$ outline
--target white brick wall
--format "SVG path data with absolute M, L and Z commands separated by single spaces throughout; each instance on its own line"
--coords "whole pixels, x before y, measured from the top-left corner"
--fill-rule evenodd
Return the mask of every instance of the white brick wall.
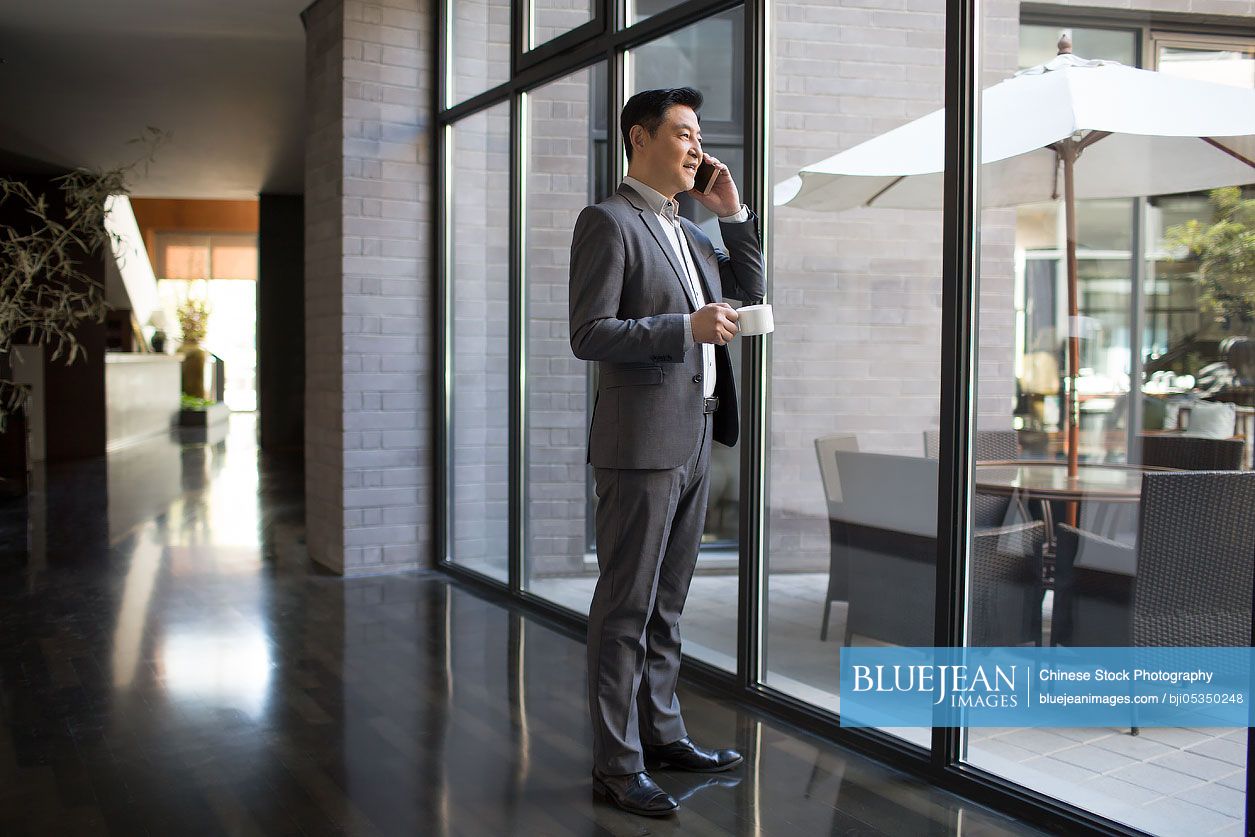
M 537 46 L 544 44 L 549 40 L 575 28 L 591 19 L 591 0 L 532 0 L 532 6 L 534 38 L 533 43 Z
M 593 71 L 586 69 L 537 89 L 530 97 L 527 203 L 528 405 L 528 575 L 541 576 L 582 571 L 585 548 L 588 364 L 573 357 L 569 343 L 568 270 L 572 232 L 579 213 L 592 199 L 589 179 L 591 148 L 590 100 Z
M 511 13 L 509 0 L 454 0 L 451 4 L 453 21 L 452 48 L 454 56 L 451 103 L 456 104 L 508 80 L 510 67 L 510 51 Z
M 452 141 L 452 190 L 453 420 L 452 560 L 504 579 L 507 575 L 508 536 L 509 342 L 509 105 L 505 102 L 455 123 Z
M 356 574 L 411 568 L 430 561 L 432 506 L 432 339 L 433 275 L 430 255 L 433 230 L 432 177 L 433 11 L 429 0 L 320 0 L 306 13 L 309 125 L 306 159 L 307 453 L 307 531 L 311 557 L 339 573 Z

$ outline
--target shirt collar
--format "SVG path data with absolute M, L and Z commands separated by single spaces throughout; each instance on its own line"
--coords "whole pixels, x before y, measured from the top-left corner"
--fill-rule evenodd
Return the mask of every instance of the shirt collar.
M 666 216 L 665 210 L 669 205 L 674 207 L 673 214 L 678 214 L 678 202 L 668 198 L 649 186 L 631 176 L 625 176 L 623 183 L 631 187 L 640 195 L 647 205 L 655 214 Z

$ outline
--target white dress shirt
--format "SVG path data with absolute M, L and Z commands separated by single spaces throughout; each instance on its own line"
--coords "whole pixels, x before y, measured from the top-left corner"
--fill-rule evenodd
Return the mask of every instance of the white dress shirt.
M 657 216 L 667 238 L 685 273 L 685 278 L 696 303 L 696 310 L 712 301 L 706 298 L 692 254 L 681 229 L 678 218 L 678 203 L 629 175 L 623 182 L 635 190 Z M 703 366 L 702 380 L 704 397 L 711 397 L 715 391 L 716 371 L 713 344 L 701 343 Z M 743 204 L 736 214 L 719 218 L 720 222 L 731 223 L 742 223 L 749 218 L 749 211 Z M 684 348 L 686 353 L 694 344 L 690 315 L 686 314 L 684 318 L 685 339 Z

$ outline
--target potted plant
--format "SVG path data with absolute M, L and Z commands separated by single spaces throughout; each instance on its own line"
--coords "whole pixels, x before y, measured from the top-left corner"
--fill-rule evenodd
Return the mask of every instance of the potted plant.
M 176 312 L 182 334 L 182 343 L 178 351 L 183 357 L 181 368 L 183 394 L 200 399 L 207 399 L 205 384 L 205 368 L 209 354 L 200 344 L 206 334 L 210 310 L 206 300 L 188 297 L 179 304 Z

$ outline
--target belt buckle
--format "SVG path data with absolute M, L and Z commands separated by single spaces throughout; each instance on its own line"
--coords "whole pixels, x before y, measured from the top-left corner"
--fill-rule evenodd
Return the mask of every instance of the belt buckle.
M 704 413 L 707 414 L 713 413 L 717 411 L 719 407 L 719 398 L 717 397 L 710 397 L 704 398 Z

